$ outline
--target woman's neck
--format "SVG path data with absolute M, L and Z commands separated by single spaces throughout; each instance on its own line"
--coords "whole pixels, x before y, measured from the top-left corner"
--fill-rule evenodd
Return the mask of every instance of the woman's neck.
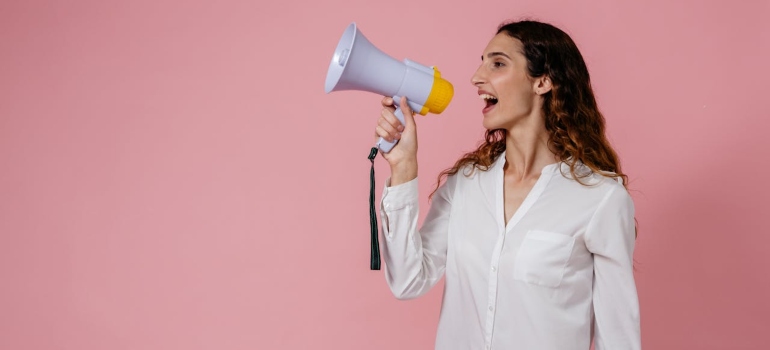
M 548 147 L 548 134 L 544 126 L 540 125 L 536 130 L 523 130 L 523 128 L 513 128 L 509 130 L 506 139 L 506 150 L 505 154 L 506 160 L 504 171 L 508 175 L 520 180 L 539 177 L 544 167 L 559 161 L 555 154 Z

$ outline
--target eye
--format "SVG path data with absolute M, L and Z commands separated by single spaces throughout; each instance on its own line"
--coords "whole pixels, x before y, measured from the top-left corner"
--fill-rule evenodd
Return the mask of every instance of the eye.
M 493 67 L 497 68 L 504 67 L 505 65 L 504 63 L 499 61 L 495 61 L 494 63 L 493 61 Z

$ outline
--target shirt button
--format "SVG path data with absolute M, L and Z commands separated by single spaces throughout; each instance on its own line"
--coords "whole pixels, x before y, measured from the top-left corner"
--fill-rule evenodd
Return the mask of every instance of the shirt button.
M 496 267 L 494 266 L 492 266 L 492 271 L 495 272 L 496 271 Z
M 493 306 L 489 306 L 488 310 L 489 308 L 489 311 L 493 311 Z

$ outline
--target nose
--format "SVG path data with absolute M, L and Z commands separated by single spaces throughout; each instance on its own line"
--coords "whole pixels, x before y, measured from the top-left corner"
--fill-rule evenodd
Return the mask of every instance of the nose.
M 484 65 L 480 65 L 473 75 L 470 81 L 472 85 L 477 86 L 481 85 L 482 84 L 486 81 L 486 77 L 485 76 L 482 69 Z

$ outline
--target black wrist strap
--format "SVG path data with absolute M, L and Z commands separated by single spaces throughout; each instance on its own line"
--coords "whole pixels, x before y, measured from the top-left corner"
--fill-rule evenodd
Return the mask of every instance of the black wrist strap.
M 371 161 L 370 182 L 369 204 L 371 236 L 371 249 L 370 270 L 380 270 L 380 255 L 378 237 L 378 226 L 374 201 L 375 201 L 375 181 L 374 160 L 378 152 L 378 147 L 373 147 L 370 151 L 368 159 Z

